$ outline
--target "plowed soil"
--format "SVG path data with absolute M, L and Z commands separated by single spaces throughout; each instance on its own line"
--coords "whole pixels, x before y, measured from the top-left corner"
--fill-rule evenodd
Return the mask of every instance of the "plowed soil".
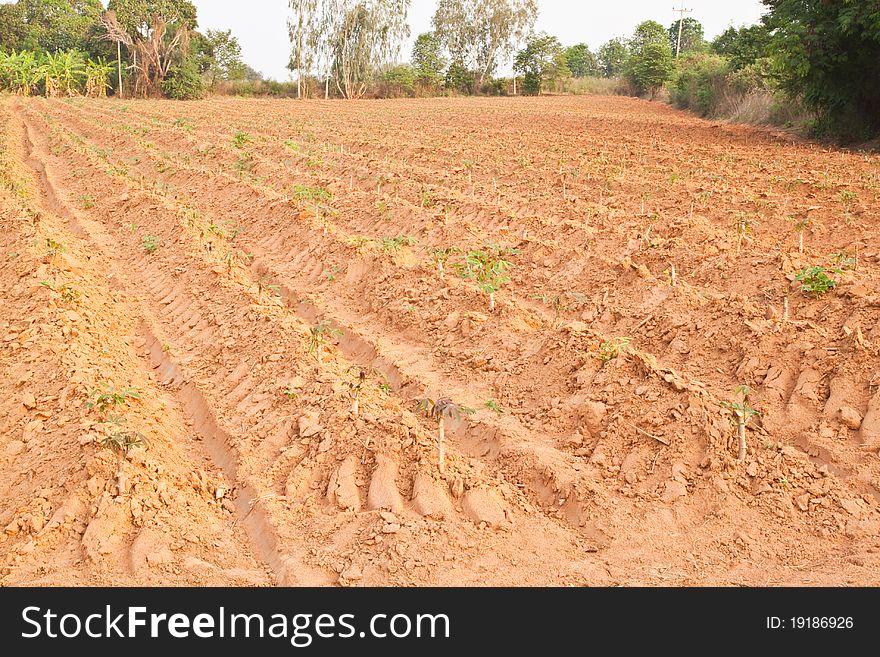
M 880 157 L 830 149 L 759 129 L 706 122 L 656 103 L 614 98 L 468 99 L 343 102 L 216 100 L 192 103 L 0 99 L 2 150 L 0 234 L 0 585 L 880 585 Z M 493 297 L 461 274 L 467 253 L 506 247 L 510 279 Z M 445 466 L 438 461 L 438 422 L 416 408 L 422 398 L 450 399 L 462 410 L 445 421 Z M 737 386 L 750 387 L 746 457 L 737 460 Z M 142 435 L 148 444 L 130 449 L 117 481 L 117 457 L 103 443 L 111 435 Z M 834 287 L 809 292 L 797 273 L 822 265 Z M 135 393 L 91 408 L 95 389 Z

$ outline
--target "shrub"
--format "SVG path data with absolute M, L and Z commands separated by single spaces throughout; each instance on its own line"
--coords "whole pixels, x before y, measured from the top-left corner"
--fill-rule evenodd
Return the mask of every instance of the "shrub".
M 628 63 L 626 76 L 642 94 L 648 94 L 652 100 L 665 83 L 673 78 L 675 71 L 675 65 L 672 55 L 672 50 L 666 41 L 659 43 L 649 42 L 639 50 L 633 53 Z
M 677 76 L 670 88 L 670 94 L 673 101 L 679 108 L 692 110 L 703 116 L 714 116 L 728 87 L 727 78 L 730 71 L 728 60 L 720 56 L 709 54 L 686 54 L 679 59 Z
M 179 100 L 196 100 L 204 97 L 204 87 L 202 78 L 195 61 L 191 59 L 187 59 L 178 66 L 172 69 L 162 84 L 163 94 L 170 99 Z

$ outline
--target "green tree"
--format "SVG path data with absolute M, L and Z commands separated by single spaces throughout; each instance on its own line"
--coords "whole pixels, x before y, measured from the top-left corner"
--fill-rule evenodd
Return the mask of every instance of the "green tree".
M 873 0 L 763 0 L 770 12 L 764 17 L 765 25 L 771 30 L 773 51 L 778 64 L 783 88 L 791 94 L 799 97 L 818 114 L 820 130 L 834 133 L 845 139 L 859 139 L 880 133 L 880 2 Z
M 382 74 L 381 79 L 384 89 L 383 97 L 390 97 L 413 96 L 415 93 L 416 71 L 411 65 L 405 64 L 398 64 L 389 68 Z
M 522 38 L 531 31 L 537 17 L 537 0 L 440 0 L 433 18 L 434 31 L 453 59 L 473 72 L 475 85 L 478 90 L 495 71 L 499 61 L 510 56 Z
M 650 44 L 662 43 L 668 45 L 668 34 L 666 29 L 659 23 L 653 20 L 644 21 L 638 25 L 629 41 L 629 47 L 632 52 L 639 52 Z
M 170 23 L 179 23 L 186 26 L 190 30 L 194 30 L 197 26 L 197 13 L 195 5 L 189 0 L 110 0 L 107 9 L 114 12 L 119 23 L 133 39 L 147 39 L 153 26 L 153 17 L 159 17 Z
M 194 57 L 188 57 L 178 65 L 172 68 L 166 78 L 161 83 L 162 93 L 168 98 L 175 100 L 196 100 L 204 97 L 204 86 L 202 76 L 198 67 L 198 60 Z
M 81 50 L 97 56 L 105 53 L 99 40 L 100 22 L 103 6 L 100 0 L 18 0 L 17 3 L 0 5 L 0 45 L 5 50 L 25 50 L 53 52 L 59 50 Z
M 556 37 L 542 33 L 528 40 L 524 49 L 517 53 L 514 60 L 514 70 L 523 76 L 523 92 L 530 95 L 539 95 L 546 84 L 557 82 L 571 76 L 565 56 L 565 51 Z
M 587 44 L 582 43 L 570 47 L 565 50 L 565 54 L 568 66 L 573 76 L 578 78 L 599 76 L 599 65 L 596 57 L 590 50 Z
M 608 40 L 598 51 L 597 56 L 599 71 L 601 75 L 607 78 L 613 78 L 621 76 L 624 72 L 625 67 L 629 54 L 629 48 L 623 39 L 619 38 Z
M 199 71 L 204 74 L 210 82 L 210 86 L 214 87 L 220 80 L 240 80 L 245 79 L 245 66 L 241 58 L 241 47 L 237 39 L 230 30 L 223 31 L 207 30 L 204 35 L 198 35 L 196 48 Z
M 434 32 L 426 32 L 419 35 L 414 44 L 411 57 L 418 82 L 433 89 L 437 88 L 443 83 L 443 72 L 447 65 L 447 61 L 443 54 L 443 49 L 441 41 Z
M 677 20 L 668 28 L 668 38 L 673 51 L 674 56 L 678 57 L 681 54 L 692 52 L 700 52 L 704 50 L 706 46 L 703 27 L 701 23 L 695 19 L 689 17 L 682 20 Z M 679 53 L 678 49 L 679 29 L 681 25 L 681 49 Z
M 462 62 L 453 60 L 448 67 L 445 78 L 445 88 L 461 94 L 468 94 L 473 92 L 475 81 L 474 73 Z
M 655 42 L 649 42 L 631 56 L 627 66 L 627 77 L 637 88 L 642 93 L 648 93 L 652 101 L 665 83 L 672 79 L 675 71 L 675 64 L 669 43 L 665 41 L 661 43 Z
M 770 33 L 766 26 L 760 25 L 744 26 L 739 28 L 729 27 L 712 42 L 712 51 L 729 59 L 732 69 L 738 70 L 751 65 L 768 54 L 770 42 Z

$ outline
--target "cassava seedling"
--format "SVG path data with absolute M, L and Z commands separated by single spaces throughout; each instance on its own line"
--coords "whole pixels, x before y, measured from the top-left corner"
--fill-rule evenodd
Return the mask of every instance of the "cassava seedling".
M 416 409 L 430 418 L 437 420 L 438 424 L 438 463 L 441 474 L 445 472 L 445 424 L 447 419 L 459 419 L 463 415 L 468 415 L 473 414 L 475 410 L 457 405 L 449 399 L 442 399 L 434 400 L 430 398 L 426 398 L 419 401 Z
M 836 287 L 840 283 L 829 274 L 842 274 L 841 268 L 833 268 L 827 269 L 822 266 L 814 266 L 800 269 L 795 278 L 795 281 L 799 282 L 801 291 L 808 295 L 812 295 L 818 298 Z
M 854 203 L 858 199 L 858 194 L 850 190 L 843 190 L 838 194 L 838 198 L 848 211 L 851 210 Z
M 485 407 L 489 410 L 493 411 L 500 415 L 505 413 L 494 399 L 490 399 L 485 402 Z
M 308 347 L 308 353 L 314 353 L 319 367 L 321 364 L 321 356 L 328 339 L 333 338 L 339 338 L 343 336 L 343 331 L 332 326 L 330 322 L 326 320 L 322 320 L 314 327 L 310 331 Z
M 601 343 L 597 353 L 597 358 L 604 364 L 609 362 L 617 358 L 628 351 L 631 343 L 631 338 L 627 337 L 615 337 Z
M 795 222 L 794 229 L 798 234 L 799 252 L 804 253 L 804 233 L 812 224 L 812 219 L 809 217 L 805 217 Z
M 113 385 L 106 382 L 99 382 L 99 385 L 90 394 L 88 400 L 84 405 L 88 408 L 97 410 L 100 414 L 105 415 L 107 411 L 118 406 L 127 405 L 129 399 L 141 399 L 140 393 L 133 387 L 129 387 L 119 390 Z
M 740 212 L 737 216 L 733 224 L 737 237 L 737 254 L 739 254 L 741 250 L 741 245 L 743 240 L 751 240 L 750 236 L 754 225 L 756 224 L 753 213 Z
M 276 296 L 280 296 L 280 285 L 272 284 L 270 280 L 264 277 L 260 277 L 254 284 L 251 289 L 256 288 L 257 292 L 257 302 L 261 304 L 264 291 L 270 291 Z
M 379 247 L 384 251 L 389 252 L 398 252 L 403 246 L 413 246 L 417 241 L 415 237 L 410 235 L 399 235 L 392 238 L 382 238 L 379 243 Z
M 518 250 L 514 248 L 491 245 L 483 250 L 475 250 L 467 253 L 463 262 L 454 265 L 461 278 L 475 281 L 477 286 L 489 295 L 489 310 L 494 312 L 495 304 L 495 293 L 503 286 L 510 282 L 508 272 L 512 266 L 505 258 L 510 255 L 518 255 Z
M 49 259 L 50 267 L 54 267 L 56 263 L 57 258 L 67 250 L 66 245 L 51 238 L 46 238 L 45 242 L 46 244 L 46 249 L 45 254 Z
M 432 251 L 431 258 L 437 269 L 440 279 L 444 280 L 446 262 L 454 255 L 462 253 L 460 248 L 454 246 L 441 249 L 435 249 Z
M 149 444 L 147 438 L 142 433 L 134 431 L 116 431 L 105 437 L 101 442 L 102 447 L 109 450 L 115 454 L 117 459 L 116 479 L 117 483 L 117 495 L 120 496 L 124 495 L 127 489 L 127 479 L 124 469 L 125 463 L 132 449 L 139 448 L 146 448 Z
M 248 134 L 241 131 L 237 131 L 233 138 L 232 143 L 235 148 L 242 149 L 246 145 L 253 141 L 252 137 Z
M 160 242 L 159 237 L 152 235 L 147 235 L 143 237 L 142 244 L 144 251 L 148 254 L 154 254 L 157 250 L 159 246 Z
M 737 427 L 738 445 L 738 454 L 737 458 L 740 462 L 744 460 L 747 452 L 746 431 L 746 427 L 751 418 L 761 413 L 750 406 L 749 397 L 751 391 L 749 387 L 744 385 L 740 385 L 735 389 L 734 394 L 741 400 L 732 402 L 724 401 L 720 402 L 721 407 L 729 411 L 729 418 L 732 424 Z
M 353 399 L 352 406 L 352 413 L 356 418 L 359 414 L 359 400 L 363 387 L 369 378 L 374 375 L 379 374 L 375 369 L 361 366 L 351 366 L 346 370 L 346 374 L 353 375 L 353 380 L 346 382 L 352 392 Z
M 560 295 L 550 295 L 543 293 L 532 297 L 552 309 L 554 313 L 553 325 L 557 327 L 559 318 L 561 312 L 570 310 L 571 306 L 564 303 Z

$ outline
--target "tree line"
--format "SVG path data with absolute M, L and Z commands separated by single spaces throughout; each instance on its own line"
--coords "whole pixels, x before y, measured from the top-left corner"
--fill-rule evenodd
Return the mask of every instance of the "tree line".
M 367 96 L 461 94 L 532 94 L 568 90 L 572 79 L 622 79 L 622 90 L 653 98 L 665 88 L 674 103 L 706 115 L 738 115 L 748 103 L 762 102 L 777 114 L 798 106 L 813 117 L 816 131 L 854 140 L 880 134 L 880 3 L 875 0 L 762 0 L 767 10 L 760 24 L 729 29 L 709 43 L 699 22 L 690 17 L 666 27 L 654 21 L 641 22 L 630 36 L 612 39 L 594 51 L 585 43 L 564 46 L 555 36 L 535 32 L 538 0 L 438 0 L 430 31 L 417 36 L 408 63 L 399 64 L 402 45 L 410 37 L 407 19 L 411 0 L 289 0 L 292 84 L 262 82 L 259 74 L 242 62 L 240 45 L 230 31 L 198 31 L 196 6 L 189 0 L 111 0 L 105 10 L 100 0 L 20 0 L 0 7 L 0 88 L 19 94 L 74 95 L 116 94 L 143 97 L 196 98 L 227 85 L 241 94 L 262 90 L 282 95 L 360 98 Z M 498 71 L 512 62 L 514 77 L 498 77 Z

